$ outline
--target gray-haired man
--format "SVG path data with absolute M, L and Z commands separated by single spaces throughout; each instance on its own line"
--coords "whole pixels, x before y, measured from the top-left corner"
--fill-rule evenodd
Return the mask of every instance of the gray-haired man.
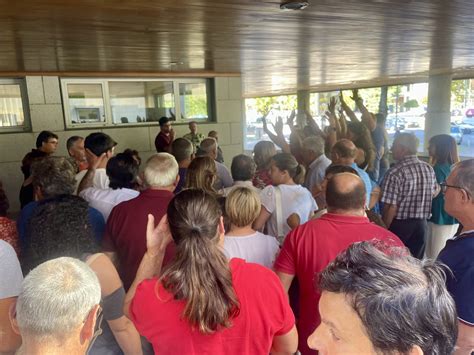
M 85 354 L 90 342 L 93 337 L 96 318 L 101 298 L 101 289 L 96 275 L 86 264 L 74 258 L 62 257 L 45 262 L 31 271 L 23 281 L 22 289 L 16 303 L 16 313 L 12 318 L 13 327 L 22 335 L 22 345 L 18 353 L 31 355 L 42 354 Z

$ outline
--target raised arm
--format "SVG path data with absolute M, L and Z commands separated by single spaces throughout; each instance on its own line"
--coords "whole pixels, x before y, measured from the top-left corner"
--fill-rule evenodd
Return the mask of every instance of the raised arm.
M 369 130 L 372 131 L 376 128 L 376 121 L 372 114 L 369 112 L 363 103 L 363 99 L 358 95 L 358 90 L 354 88 L 352 98 L 355 102 L 358 108 L 362 115 L 361 118 L 362 123 L 364 123 Z
M 319 135 L 325 138 L 326 136 L 324 132 L 321 129 L 315 120 L 312 116 L 309 110 L 307 110 L 306 112 L 305 110 L 306 120 L 306 121 L 308 125 L 311 129 L 313 134 L 315 135 Z
M 342 90 L 340 93 L 340 101 L 342 109 L 344 110 L 349 117 L 352 122 L 359 122 L 356 115 L 355 114 L 352 110 L 347 104 L 344 100 L 343 97 Z
M 89 265 L 97 275 L 101 286 L 102 296 L 102 302 L 104 310 L 104 316 L 116 340 L 124 354 L 142 354 L 140 335 L 131 321 L 123 314 L 117 317 L 117 312 L 122 311 L 125 292 L 119 276 L 114 266 L 108 257 L 104 255 L 100 255 Z
M 263 129 L 264 131 L 275 144 L 282 149 L 282 151 L 289 153 L 290 149 L 289 145 L 286 141 L 283 134 L 283 122 L 281 118 L 278 119 L 277 123 L 273 126 L 275 130 L 276 134 L 275 134 L 268 129 L 268 126 L 266 121 L 266 117 L 262 117 Z
M 155 221 L 153 215 L 149 214 L 148 219 L 146 236 L 147 242 L 147 250 L 139 266 L 135 279 L 126 295 L 124 302 L 124 312 L 129 318 L 129 308 L 135 294 L 138 285 L 143 280 L 160 276 L 162 265 L 165 254 L 166 248 L 169 243 L 172 239 L 169 227 L 168 220 L 166 215 L 162 218 L 158 225 L 155 228 Z
M 100 166 L 106 157 L 106 153 L 101 154 L 100 158 L 96 156 L 88 149 L 86 149 L 87 160 L 90 162 L 88 169 L 86 173 L 80 183 L 78 187 L 78 194 L 82 191 L 88 188 L 93 186 L 93 182 L 95 174 L 96 169 Z

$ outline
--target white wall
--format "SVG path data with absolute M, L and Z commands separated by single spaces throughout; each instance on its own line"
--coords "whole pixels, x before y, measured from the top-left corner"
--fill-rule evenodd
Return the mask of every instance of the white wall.
M 97 129 L 66 130 L 62 106 L 62 100 L 60 92 L 59 78 L 54 76 L 28 76 L 26 80 L 32 128 L 32 133 L 0 134 L 0 177 L 10 202 L 10 213 L 14 213 L 19 210 L 19 191 L 24 178 L 20 169 L 22 157 L 34 148 L 37 134 L 43 130 L 50 130 L 59 135 L 59 146 L 56 155 L 67 155 L 66 146 L 66 140 L 73 135 L 86 136 Z M 219 132 L 219 143 L 223 151 L 226 164 L 230 165 L 232 157 L 243 152 L 243 138 L 244 102 L 242 98 L 241 77 L 219 77 L 215 79 L 216 107 L 216 123 L 199 124 L 199 130 L 206 135 L 211 129 Z M 159 130 L 158 124 L 153 126 L 137 127 L 103 128 L 99 130 L 110 135 L 118 144 L 116 151 L 120 152 L 127 148 L 135 149 L 140 152 L 141 160 L 146 160 L 151 154 L 155 153 L 154 142 L 155 137 Z M 175 125 L 176 137 L 180 137 L 188 132 L 187 124 Z

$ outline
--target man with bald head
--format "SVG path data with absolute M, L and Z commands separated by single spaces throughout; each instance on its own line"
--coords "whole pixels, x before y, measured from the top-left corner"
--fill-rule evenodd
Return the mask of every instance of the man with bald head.
M 364 207 L 366 194 L 364 183 L 360 177 L 351 173 L 339 173 L 330 178 L 327 184 L 326 193 L 327 208 L 328 212 L 318 219 L 312 220 L 294 229 L 287 235 L 280 253 L 275 263 L 274 268 L 287 291 L 296 276 L 299 281 L 299 294 L 300 316 L 298 323 L 299 341 L 299 349 L 302 354 L 317 354 L 308 348 L 307 339 L 320 323 L 318 308 L 320 293 L 314 286 L 315 276 L 321 272 L 339 253 L 355 242 L 376 239 L 384 241 L 397 246 L 403 246 L 400 240 L 392 233 L 370 222 L 366 216 Z
M 367 207 L 369 206 L 371 191 L 372 193 L 372 184 L 369 176 L 364 170 L 359 168 L 355 162 L 356 157 L 357 153 L 357 148 L 351 140 L 347 139 L 341 139 L 335 143 L 331 150 L 331 159 L 334 165 L 340 165 L 349 166 L 356 170 L 359 176 L 362 180 L 365 186 L 366 194 L 366 200 L 365 202 Z
M 434 170 L 429 164 L 418 159 L 416 155 L 419 141 L 415 135 L 408 133 L 400 133 L 394 141 L 392 147 L 392 156 L 396 163 L 393 167 L 388 170 L 382 182 L 382 201 L 384 205 L 382 218 L 386 226 L 401 239 L 415 257 L 422 258 L 424 253 L 427 224 L 427 220 L 431 215 L 432 199 L 439 191 Z

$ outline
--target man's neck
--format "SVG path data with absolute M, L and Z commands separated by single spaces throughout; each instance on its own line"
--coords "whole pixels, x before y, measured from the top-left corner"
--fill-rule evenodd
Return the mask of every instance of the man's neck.
M 189 166 L 191 162 L 191 160 L 190 159 L 186 159 L 186 160 L 179 162 L 178 166 L 180 167 L 178 168 L 186 168 L 186 170 Z
M 472 207 L 464 212 L 464 216 L 458 218 L 459 221 L 463 227 L 462 232 L 470 231 L 474 230 L 474 207 Z
M 171 186 L 161 187 L 156 187 L 152 186 L 148 187 L 148 189 L 156 191 L 161 191 L 159 190 L 173 192 L 176 188 L 176 186 L 174 185 L 169 185 Z
M 356 209 L 346 210 L 338 209 L 334 209 L 328 206 L 327 208 L 327 212 L 330 213 L 338 215 L 351 216 L 363 217 L 366 216 L 365 210 L 363 209 Z
M 337 165 L 350 166 L 355 163 L 354 159 L 350 158 L 341 158 L 336 162 L 334 163 Z
M 39 342 L 26 339 L 23 336 L 23 341 L 22 345 L 16 354 L 19 355 L 41 355 L 45 354 L 52 355 L 61 355 L 66 353 L 69 355 L 84 355 L 86 348 L 79 345 L 81 344 L 74 344 L 77 342 L 67 341 L 62 342 L 58 341 L 54 341 L 48 342 L 47 341 Z

